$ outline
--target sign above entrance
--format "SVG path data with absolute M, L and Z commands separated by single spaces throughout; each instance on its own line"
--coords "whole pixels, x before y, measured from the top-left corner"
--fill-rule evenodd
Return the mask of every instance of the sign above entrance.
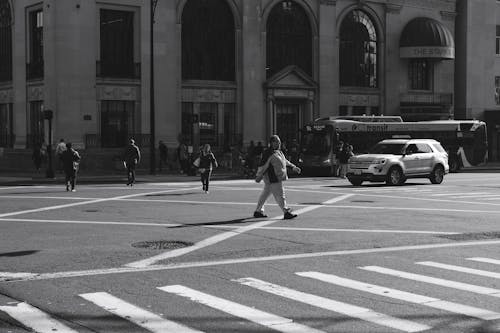
M 423 46 L 417 46 L 413 47 L 400 47 L 400 58 L 429 58 L 450 59 L 455 59 L 455 51 L 453 47 Z

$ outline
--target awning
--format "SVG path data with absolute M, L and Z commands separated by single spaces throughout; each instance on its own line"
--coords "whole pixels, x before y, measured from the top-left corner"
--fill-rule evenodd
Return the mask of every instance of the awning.
M 455 59 L 455 48 L 453 34 L 440 22 L 430 18 L 422 17 L 418 17 L 407 23 L 401 35 L 400 42 L 400 58 L 426 58 Z

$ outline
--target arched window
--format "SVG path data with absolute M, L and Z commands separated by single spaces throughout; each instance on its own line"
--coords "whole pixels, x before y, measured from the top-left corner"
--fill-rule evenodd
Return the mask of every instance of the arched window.
M 226 0 L 190 0 L 186 4 L 183 10 L 182 17 L 182 79 L 187 80 L 206 80 L 235 81 L 235 26 L 233 14 Z
M 377 34 L 373 22 L 366 13 L 360 10 L 353 10 L 343 19 L 340 29 L 340 53 L 339 57 L 340 63 L 340 86 L 371 87 L 377 87 Z
M 267 38 L 266 45 L 267 54 L 266 58 L 267 62 L 267 78 L 273 75 L 285 67 L 291 65 L 296 65 L 312 77 L 312 55 L 313 51 L 311 23 L 304 9 L 299 5 L 293 1 L 281 1 L 271 9 L 267 22 Z
M 11 8 L 8 0 L 0 0 L 0 81 L 8 81 L 12 80 L 12 19 Z

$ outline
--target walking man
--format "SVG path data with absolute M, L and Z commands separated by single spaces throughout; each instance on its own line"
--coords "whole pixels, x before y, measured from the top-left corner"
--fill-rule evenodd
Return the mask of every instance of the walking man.
M 76 177 L 80 160 L 81 158 L 78 152 L 72 148 L 72 144 L 67 142 L 66 146 L 66 150 L 62 153 L 61 158 L 65 175 L 66 191 L 70 191 L 70 186 L 72 192 L 75 192 Z
M 141 157 L 139 148 L 135 144 L 135 140 L 130 138 L 129 144 L 126 148 L 124 154 L 124 158 L 123 160 L 127 169 L 127 175 L 128 179 L 127 186 L 132 186 L 135 181 L 135 173 L 136 167 L 139 162 Z
M 270 139 L 270 146 L 263 154 L 262 160 L 258 169 L 256 177 L 256 181 L 259 182 L 262 178 L 264 181 L 264 188 L 259 198 L 257 206 L 253 217 L 260 218 L 268 217 L 264 213 L 264 205 L 271 192 L 284 214 L 284 219 L 292 219 L 298 216 L 297 214 L 293 214 L 286 203 L 283 181 L 288 180 L 287 170 L 287 166 L 291 166 L 294 172 L 300 173 L 301 169 L 286 159 L 283 153 L 280 149 L 281 143 L 279 136 L 273 135 Z
M 57 144 L 55 152 L 58 159 L 59 171 L 63 171 L 64 167 L 63 169 L 62 155 L 65 150 L 66 152 L 67 147 L 65 142 L 63 138 L 61 138 L 59 143 Z

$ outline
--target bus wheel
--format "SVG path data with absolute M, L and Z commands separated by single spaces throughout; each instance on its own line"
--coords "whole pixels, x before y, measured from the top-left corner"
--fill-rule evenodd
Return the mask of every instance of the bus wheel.
M 442 166 L 438 165 L 437 164 L 433 170 L 429 178 L 432 184 L 439 184 L 443 182 L 444 178 L 444 170 Z
M 458 159 L 455 157 L 451 157 L 449 161 L 449 168 L 450 172 L 455 173 L 459 171 L 460 169 L 460 165 Z
M 401 169 L 398 167 L 391 167 L 387 175 L 386 181 L 387 185 L 392 185 L 392 186 L 404 184 L 404 176 Z
M 356 186 L 360 186 L 363 182 L 363 180 L 354 178 L 348 178 L 349 182 L 353 185 Z

